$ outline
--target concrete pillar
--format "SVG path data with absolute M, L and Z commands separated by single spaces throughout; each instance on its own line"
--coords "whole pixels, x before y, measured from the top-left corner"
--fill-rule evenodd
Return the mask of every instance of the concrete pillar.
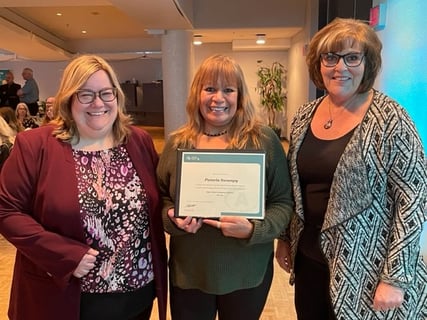
M 183 30 L 169 30 L 162 37 L 162 59 L 163 81 L 164 113 L 164 121 L 165 139 L 167 139 L 169 133 L 184 124 L 187 120 L 185 108 L 190 86 L 192 80 L 193 62 L 192 32 Z

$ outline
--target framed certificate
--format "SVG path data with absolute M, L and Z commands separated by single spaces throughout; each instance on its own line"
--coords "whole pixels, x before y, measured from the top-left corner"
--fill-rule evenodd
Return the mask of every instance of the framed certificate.
M 189 216 L 207 218 L 218 218 L 224 216 L 240 216 L 252 219 L 263 219 L 265 211 L 265 151 L 227 150 L 192 150 L 178 149 L 176 196 L 175 216 L 180 217 Z

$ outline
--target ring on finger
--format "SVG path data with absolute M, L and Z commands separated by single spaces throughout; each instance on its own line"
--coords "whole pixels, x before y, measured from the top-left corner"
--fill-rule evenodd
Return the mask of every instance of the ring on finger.
M 217 223 L 217 228 L 220 229 L 221 229 L 221 223 L 219 220 Z

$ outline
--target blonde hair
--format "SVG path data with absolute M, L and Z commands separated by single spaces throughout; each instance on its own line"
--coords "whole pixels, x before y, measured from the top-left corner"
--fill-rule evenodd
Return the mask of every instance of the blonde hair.
M 28 107 L 26 103 L 22 102 L 21 102 L 19 103 L 18 103 L 15 110 L 15 114 L 17 118 L 19 117 L 19 113 L 18 111 L 19 107 L 24 107 L 26 111 L 25 119 L 26 118 L 30 117 L 30 112 Z
M 213 55 L 202 62 L 195 75 L 191 86 L 186 108 L 188 118 L 188 122 L 183 126 L 171 134 L 171 138 L 175 147 L 182 146 L 185 148 L 193 148 L 196 144 L 197 138 L 203 131 L 203 124 L 204 120 L 200 112 L 200 96 L 204 86 L 208 84 L 220 83 L 224 86 L 233 86 L 237 88 L 238 95 L 237 102 L 237 109 L 227 133 L 230 140 L 229 148 L 243 149 L 250 144 L 257 148 L 260 148 L 261 123 L 258 118 L 255 107 L 251 101 L 242 70 L 235 60 L 223 55 Z
M 358 45 L 364 54 L 365 65 L 363 78 L 357 92 L 363 93 L 369 91 L 373 86 L 377 75 L 381 67 L 381 55 L 382 45 L 380 40 L 374 30 L 366 23 L 360 20 L 352 19 L 336 18 L 330 23 L 315 34 L 310 43 L 308 52 L 306 58 L 310 77 L 317 88 L 326 90 L 320 70 L 320 53 L 338 52 L 349 46 Z
M 15 111 L 10 107 L 1 107 L 0 110 L 0 115 L 12 129 L 16 133 L 18 133 L 25 130 L 21 123 L 17 119 Z
M 8 142 L 12 144 L 14 143 L 16 134 L 3 117 L 0 117 L 0 134 L 1 144 Z
M 80 138 L 79 133 L 71 112 L 72 99 L 76 99 L 75 95 L 76 91 L 80 89 L 95 72 L 102 70 L 106 72 L 111 82 L 113 87 L 117 88 L 117 98 L 118 112 L 117 117 L 114 122 L 112 130 L 114 139 L 116 144 L 126 142 L 130 132 L 131 118 L 125 112 L 125 96 L 122 90 L 118 79 L 112 67 L 101 57 L 94 55 L 83 55 L 76 58 L 69 63 L 65 69 L 62 77 L 58 91 L 56 95 L 53 107 L 56 113 L 56 117 L 51 123 L 56 127 L 53 133 L 58 139 L 68 142 L 74 141 L 74 139 L 78 142 Z

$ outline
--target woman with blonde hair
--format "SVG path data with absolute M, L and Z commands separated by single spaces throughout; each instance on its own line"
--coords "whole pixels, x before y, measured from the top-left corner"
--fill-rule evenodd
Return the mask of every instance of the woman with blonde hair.
M 17 120 L 19 121 L 24 128 L 24 130 L 37 128 L 39 126 L 36 122 L 34 118 L 30 115 L 30 112 L 28 107 L 26 103 L 22 102 L 19 102 L 17 106 L 15 111 Z
M 147 132 L 131 125 L 131 119 L 125 112 L 125 98 L 114 70 L 104 59 L 94 55 L 84 55 L 73 59 L 65 69 L 56 98 L 57 116 L 51 125 L 23 132 L 18 135 L 12 152 L 0 179 L 0 233 L 17 248 L 8 316 L 12 320 L 54 320 L 123 319 L 148 320 L 152 312 L 154 298 L 158 299 L 158 319 L 166 320 L 167 274 L 166 247 L 160 212 L 160 200 L 155 173 L 158 157 L 151 138 Z
M 161 192 L 163 196 L 163 221 L 165 230 L 170 234 L 170 290 L 171 312 L 173 320 L 214 320 L 217 314 L 220 320 L 240 319 L 251 320 L 259 319 L 263 310 L 271 284 L 273 273 L 273 244 L 275 239 L 290 220 L 293 205 L 290 180 L 285 153 L 277 135 L 257 118 L 255 108 L 250 99 L 242 70 L 235 60 L 223 55 L 214 55 L 203 62 L 194 77 L 187 104 L 188 123 L 173 133 L 163 149 L 158 168 L 158 175 Z M 182 217 L 175 217 L 175 207 L 179 201 L 176 190 L 177 176 L 177 153 L 179 148 L 196 149 L 257 150 L 265 152 L 266 163 L 265 182 L 265 199 L 259 195 L 265 208 L 264 219 L 254 219 L 241 216 L 226 215 L 217 220 L 202 218 L 206 212 L 194 212 L 194 216 Z
M 12 147 L 15 140 L 15 135 L 16 135 L 4 119 L 3 117 L 0 117 L 0 171 L 2 167 L 4 162 L 8 157 Z

